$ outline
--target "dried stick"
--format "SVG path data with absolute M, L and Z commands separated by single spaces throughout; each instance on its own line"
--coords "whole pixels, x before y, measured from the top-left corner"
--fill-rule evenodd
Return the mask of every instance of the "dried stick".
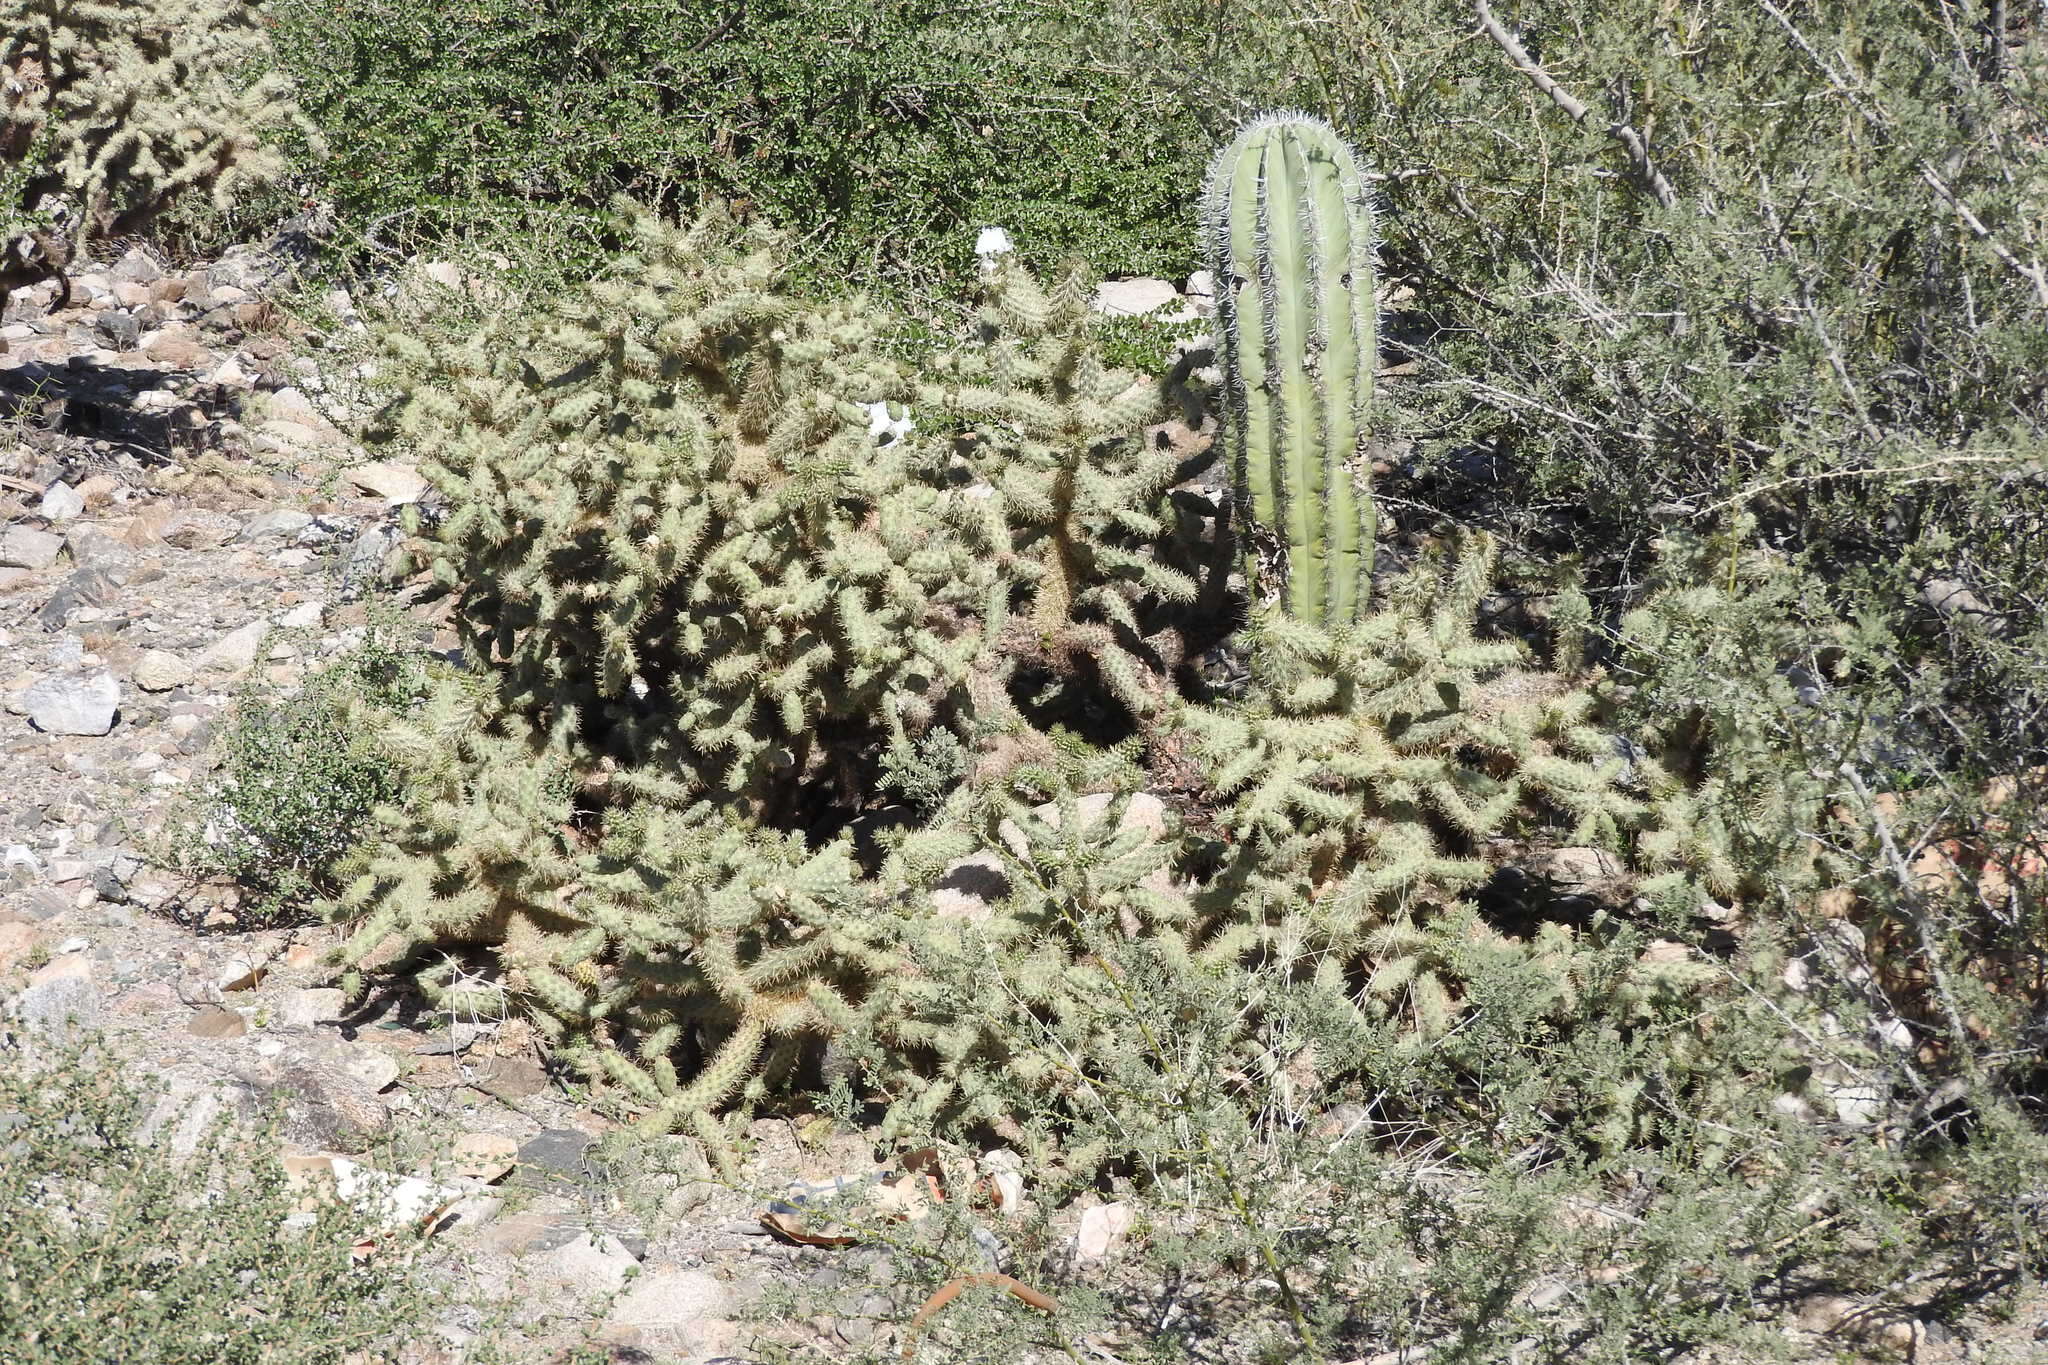
M 1506 53 L 1513 65 L 1540 91 L 1576 122 L 1583 124 L 1593 115 L 1589 107 L 1563 88 L 1527 52 L 1516 37 L 1494 16 L 1486 0 L 1474 0 L 1474 12 L 1487 36 Z M 1668 209 L 1675 206 L 1678 196 L 1652 159 L 1646 139 L 1633 127 L 1623 121 L 1611 121 L 1606 126 L 1607 134 L 1622 144 L 1628 154 L 1638 178 L 1662 207 Z

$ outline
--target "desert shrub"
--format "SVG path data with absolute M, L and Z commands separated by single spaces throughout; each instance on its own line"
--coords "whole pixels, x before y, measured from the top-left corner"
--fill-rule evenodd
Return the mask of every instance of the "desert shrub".
M 504 218 L 589 224 L 618 191 L 687 215 L 719 199 L 793 233 L 805 273 L 814 281 L 881 280 L 971 267 L 972 227 L 995 221 L 1019 231 L 1044 264 L 1073 249 L 1116 271 L 1182 270 L 1181 216 L 1207 137 L 1179 103 L 1097 77 L 1092 57 L 1052 15 L 960 9 L 903 0 L 877 5 L 815 0 L 738 9 L 712 4 L 484 3 L 457 16 L 455 43 L 443 8 L 400 0 L 353 0 L 342 6 L 288 0 L 277 7 L 281 52 L 337 153 L 319 174 L 351 218 L 438 234 Z
M 202 793 L 174 819 L 169 858 L 189 874 L 232 879 L 245 896 L 238 916 L 243 924 L 277 923 L 304 916 L 318 897 L 335 891 L 334 866 L 362 834 L 370 811 L 404 795 L 402 774 L 376 743 L 376 731 L 392 715 L 409 709 L 427 685 L 423 656 L 396 643 L 388 627 L 369 632 L 287 694 L 261 685 L 245 689 L 216 740 L 218 762 Z
M 0 1056 L 0 1205 L 10 1242 L 0 1277 L 0 1353 L 22 1365 L 111 1358 L 173 1362 L 341 1362 L 418 1327 L 434 1306 L 435 1291 L 410 1275 L 414 1248 L 405 1237 L 385 1237 L 378 1255 L 359 1265 L 351 1253 L 363 1230 L 359 1215 L 338 1205 L 300 1214 L 301 1193 L 290 1188 L 274 1134 L 187 1111 L 107 1057 L 91 1051 L 32 1062 L 10 1046 Z

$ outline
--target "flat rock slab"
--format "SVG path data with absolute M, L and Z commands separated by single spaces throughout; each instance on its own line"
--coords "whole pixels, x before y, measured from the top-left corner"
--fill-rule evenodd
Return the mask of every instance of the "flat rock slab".
M 23 695 L 22 703 L 32 723 L 45 733 L 87 736 L 104 736 L 112 729 L 120 700 L 120 686 L 111 673 L 101 673 L 85 679 L 62 677 L 45 678 L 30 686 Z
M 0 529 L 0 567 L 12 567 L 33 570 L 45 569 L 55 563 L 63 547 L 63 538 L 49 532 L 21 526 Z

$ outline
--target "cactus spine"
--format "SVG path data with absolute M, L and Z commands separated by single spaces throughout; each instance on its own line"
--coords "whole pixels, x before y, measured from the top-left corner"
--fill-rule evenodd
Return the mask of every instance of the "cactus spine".
M 1211 164 L 1202 211 L 1215 279 L 1226 375 L 1224 434 L 1253 600 L 1277 600 L 1288 614 L 1307 623 L 1335 626 L 1357 620 L 1370 593 L 1375 513 L 1356 469 L 1376 355 L 1375 241 L 1368 191 L 1357 157 L 1329 124 L 1306 116 L 1282 113 L 1253 120 Z

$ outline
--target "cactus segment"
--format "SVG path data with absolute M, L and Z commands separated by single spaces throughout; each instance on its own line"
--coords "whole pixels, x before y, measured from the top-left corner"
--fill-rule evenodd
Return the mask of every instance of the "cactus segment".
M 1357 158 L 1329 124 L 1303 115 L 1279 114 L 1252 121 L 1213 161 L 1205 188 L 1203 215 L 1218 297 L 1218 323 L 1226 373 L 1223 432 L 1251 592 L 1256 600 L 1274 599 L 1293 617 L 1322 626 L 1355 622 L 1368 602 L 1375 512 L 1358 466 L 1376 352 L 1375 244 L 1369 192 Z

